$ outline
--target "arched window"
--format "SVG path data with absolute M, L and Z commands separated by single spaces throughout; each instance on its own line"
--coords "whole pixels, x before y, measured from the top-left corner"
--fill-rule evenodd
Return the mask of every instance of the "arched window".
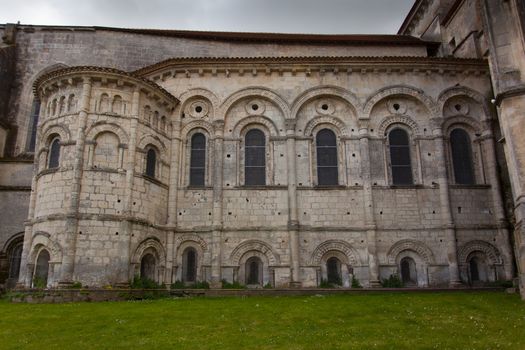
M 183 256 L 183 269 L 182 274 L 183 274 L 182 278 L 184 282 L 195 282 L 197 277 L 197 254 L 194 248 L 190 248 L 185 249 Z
M 327 260 L 326 266 L 327 264 L 327 277 L 328 283 L 339 285 L 343 284 L 342 283 L 341 270 L 341 263 L 338 258 L 334 257 L 332 257 Z
M 27 147 L 28 151 L 33 152 L 35 151 L 36 138 L 37 128 L 40 110 L 40 101 L 36 99 L 33 101 L 30 119 L 29 137 L 29 141 L 27 145 Z
M 18 279 L 20 270 L 22 251 L 23 247 L 23 243 L 21 242 L 19 243 L 13 247 L 9 256 L 9 273 L 8 278 L 13 279 Z
M 48 167 L 49 169 L 58 168 L 60 164 L 60 140 L 59 138 L 55 138 L 51 143 L 50 150 L 49 149 Z
M 201 133 L 197 133 L 192 136 L 191 141 L 190 173 L 190 186 L 205 186 L 205 176 L 206 154 L 206 140 L 205 136 Z
M 418 283 L 417 282 L 416 275 L 416 267 L 415 262 L 412 258 L 406 257 L 402 259 L 401 260 L 400 264 L 401 270 L 401 278 L 403 283 L 407 285 L 414 284 Z
M 37 261 L 33 278 L 33 286 L 38 288 L 47 286 L 48 279 L 49 265 L 50 256 L 48 251 L 46 249 L 42 249 L 38 255 Z
M 323 186 L 338 185 L 338 170 L 337 149 L 336 136 L 330 129 L 323 129 L 318 132 L 316 136 L 317 164 L 317 169 L 318 185 Z
M 265 161 L 266 163 L 265 135 L 260 129 L 252 129 L 246 134 L 245 141 L 245 185 L 250 186 L 262 186 L 266 185 L 266 172 Z
M 112 108 L 111 108 L 113 113 L 121 114 L 122 112 L 122 99 L 119 95 L 115 95 L 117 96 L 114 96 L 112 104 Z
M 246 276 L 246 285 L 263 285 L 263 275 L 262 271 L 263 267 L 262 261 L 257 257 L 250 257 L 246 262 L 245 268 Z
M 155 151 L 153 148 L 149 148 L 147 152 L 146 157 L 146 164 L 145 175 L 154 178 L 156 173 L 156 160 L 157 156 Z
M 410 153 L 409 138 L 408 134 L 405 130 L 398 128 L 391 130 L 388 137 L 389 138 L 390 156 L 391 163 L 392 181 L 394 185 L 409 185 L 413 184 L 413 178 Z
M 141 260 L 141 263 L 140 267 L 141 275 L 140 275 L 142 279 L 148 279 L 154 281 L 157 279 L 155 277 L 156 273 L 155 274 L 156 266 L 156 262 L 155 258 L 152 254 L 148 253 L 143 256 Z
M 458 184 L 473 184 L 475 183 L 473 167 L 471 143 L 469 135 L 465 130 L 457 128 L 450 133 L 450 142 L 451 148 L 455 182 Z

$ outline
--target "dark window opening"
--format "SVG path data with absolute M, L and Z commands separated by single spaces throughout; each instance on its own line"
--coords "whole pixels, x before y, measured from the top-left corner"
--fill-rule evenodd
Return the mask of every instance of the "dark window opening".
M 57 138 L 52 141 L 49 153 L 49 157 L 48 168 L 50 169 L 57 168 L 59 167 L 60 159 L 60 139 Z
M 20 243 L 13 248 L 9 257 L 9 273 L 8 277 L 11 279 L 18 279 L 20 270 L 22 251 L 23 245 L 24 244 Z
M 264 133 L 258 129 L 252 129 L 246 134 L 245 141 L 245 185 L 250 186 L 262 186 L 266 185 L 266 169 L 265 165 L 266 161 L 266 151 L 265 144 L 266 142 Z
M 40 108 L 40 101 L 38 100 L 34 100 L 33 102 L 31 114 L 30 119 L 30 134 L 28 147 L 28 151 L 33 152 L 35 151 L 36 141 L 37 128 L 39 116 Z
M 456 183 L 470 185 L 475 183 L 473 167 L 471 143 L 468 133 L 462 129 L 454 129 L 450 135 L 450 140 L 452 155 L 454 174 Z
M 338 185 L 338 170 L 337 147 L 336 136 L 330 129 L 323 129 L 317 133 L 316 138 L 317 162 L 317 167 L 318 185 L 323 186 L 333 186 Z
M 190 170 L 190 186 L 205 186 L 205 175 L 206 153 L 206 138 L 202 133 L 198 133 L 192 136 L 191 143 Z
M 146 167 L 145 174 L 153 178 L 155 177 L 156 169 L 156 154 L 155 150 L 150 148 L 147 152 L 146 161 Z
M 48 282 L 49 264 L 50 256 L 47 250 L 44 249 L 39 252 L 33 278 L 33 287 L 46 287 Z
M 410 153 L 409 140 L 407 132 L 401 129 L 394 129 L 389 134 L 389 142 L 392 178 L 393 185 L 409 185 L 413 184 L 413 178 Z
M 480 281 L 480 276 L 478 266 L 478 259 L 475 257 L 474 257 L 469 261 L 470 273 L 471 280 L 472 282 L 476 282 Z

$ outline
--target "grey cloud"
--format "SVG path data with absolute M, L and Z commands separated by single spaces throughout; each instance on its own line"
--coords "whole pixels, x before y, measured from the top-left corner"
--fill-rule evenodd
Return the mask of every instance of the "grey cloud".
M 10 0 L 0 0 L 0 8 L 4 9 L 0 15 L 0 23 L 20 21 L 27 24 L 92 25 L 143 28 L 237 31 L 324 33 L 395 33 L 406 15 L 414 0 L 290 0 L 142 0 L 86 0 L 82 1 L 52 0 L 43 1 L 29 0 L 14 2 Z

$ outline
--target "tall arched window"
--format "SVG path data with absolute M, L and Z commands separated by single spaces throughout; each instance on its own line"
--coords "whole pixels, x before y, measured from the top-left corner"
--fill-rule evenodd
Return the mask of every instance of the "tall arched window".
M 33 102 L 30 119 L 29 140 L 28 145 L 27 143 L 27 148 L 29 152 L 34 152 L 35 150 L 36 138 L 37 128 L 40 110 L 40 101 L 36 99 Z
M 475 182 L 472 158 L 472 152 L 470 138 L 468 134 L 465 130 L 457 128 L 450 133 L 450 142 L 451 148 L 455 182 L 458 184 L 474 184 Z
M 153 148 L 149 148 L 147 152 L 146 157 L 146 164 L 145 175 L 146 175 L 153 178 L 155 177 L 156 169 L 156 160 L 157 156 L 155 151 Z
M 49 263 L 50 257 L 49 252 L 45 249 L 43 249 L 39 252 L 33 278 L 33 286 L 38 288 L 47 286 L 49 269 Z
M 252 129 L 246 134 L 245 141 L 245 185 L 252 186 L 262 185 L 262 186 L 266 185 L 265 152 L 266 154 L 265 145 L 265 135 L 260 129 Z
M 413 184 L 413 178 L 410 153 L 409 138 L 408 134 L 405 130 L 398 128 L 391 130 L 388 137 L 389 138 L 390 156 L 391 163 L 392 181 L 394 185 L 409 185 Z
M 51 143 L 48 160 L 48 168 L 50 169 L 57 168 L 59 167 L 60 159 L 60 140 L 59 138 L 55 138 Z
M 16 245 L 14 247 L 11 251 L 11 252 L 9 256 L 9 273 L 8 277 L 11 279 L 18 279 L 19 275 L 23 245 L 22 241 Z
M 316 138 L 317 162 L 317 169 L 318 185 L 325 186 L 338 185 L 338 171 L 337 148 L 336 136 L 335 136 L 334 132 L 328 129 L 322 129 L 317 133 Z
M 206 140 L 205 136 L 201 133 L 197 133 L 192 136 L 191 143 L 190 171 L 190 186 L 205 186 L 205 175 L 206 153 Z

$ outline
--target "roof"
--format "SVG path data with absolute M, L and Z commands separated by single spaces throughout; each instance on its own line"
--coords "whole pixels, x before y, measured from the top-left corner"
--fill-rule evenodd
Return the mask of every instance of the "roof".
M 419 9 L 424 0 L 415 0 L 415 1 L 409 12 L 405 18 L 397 33 L 398 35 L 402 35 L 407 29 L 409 24 L 411 23 L 413 18 Z
M 286 33 L 250 32 L 205 31 L 159 29 L 122 28 L 99 26 L 63 26 L 41 25 L 33 25 L 19 24 L 16 28 L 27 29 L 32 29 L 64 31 L 109 31 L 127 33 L 168 37 L 175 37 L 202 40 L 225 41 L 240 41 L 266 43 L 301 44 L 356 45 L 394 45 L 431 46 L 437 44 L 419 38 L 407 35 L 392 35 L 386 34 L 382 35 L 372 34 L 308 34 Z M 5 25 L 0 25 L 0 28 L 5 27 Z

